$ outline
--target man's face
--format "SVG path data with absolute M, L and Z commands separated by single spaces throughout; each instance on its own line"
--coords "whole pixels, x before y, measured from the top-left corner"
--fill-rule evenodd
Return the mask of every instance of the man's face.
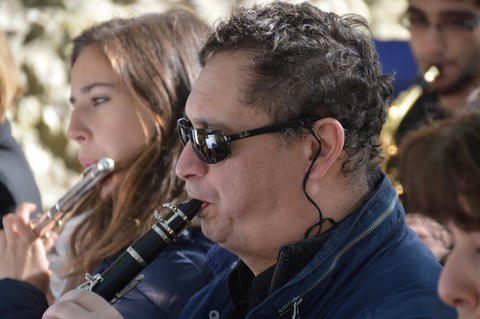
M 190 197 L 200 199 L 205 203 L 200 214 L 202 229 L 207 237 L 234 252 L 243 259 L 248 258 L 271 260 L 276 260 L 279 246 L 301 240 L 306 229 L 318 220 L 318 215 L 305 207 L 312 207 L 305 198 L 302 189 L 302 181 L 308 165 L 303 147 L 303 140 L 293 145 L 279 142 L 279 133 L 270 133 L 230 142 L 231 152 L 230 158 L 215 164 L 208 164 L 201 161 L 194 152 L 190 141 L 186 146 L 177 165 L 176 172 L 179 177 L 186 181 L 186 188 Z M 220 53 L 211 58 L 200 74 L 186 105 L 186 115 L 196 129 L 205 128 L 222 129 L 227 135 L 271 124 L 269 116 L 254 106 L 246 106 L 241 103 L 244 85 L 250 74 L 245 68 L 249 63 L 248 58 L 241 53 Z
M 463 0 L 409 0 L 409 6 L 407 12 L 410 21 L 411 47 L 420 69 L 424 71 L 433 64 L 438 66 L 441 72 L 435 86 L 436 91 L 441 94 L 447 94 L 461 89 L 475 81 L 479 81 L 480 77 L 480 26 L 477 19 L 480 15 L 480 8 L 475 5 L 475 1 Z M 470 28 L 462 27 L 465 22 Z

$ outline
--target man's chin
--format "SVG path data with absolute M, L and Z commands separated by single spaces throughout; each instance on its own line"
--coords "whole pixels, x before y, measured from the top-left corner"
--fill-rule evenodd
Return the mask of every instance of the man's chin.
M 473 76 L 469 75 L 464 75 L 463 77 L 459 78 L 455 81 L 446 82 L 441 79 L 435 84 L 434 91 L 438 96 L 447 96 L 454 95 L 458 93 L 466 90 L 473 85 Z
M 205 221 L 206 220 L 201 220 L 201 228 L 203 233 L 205 237 L 214 242 L 222 246 L 225 241 L 226 237 L 224 233 L 223 232 L 219 232 L 214 229 L 212 229 L 211 224 Z

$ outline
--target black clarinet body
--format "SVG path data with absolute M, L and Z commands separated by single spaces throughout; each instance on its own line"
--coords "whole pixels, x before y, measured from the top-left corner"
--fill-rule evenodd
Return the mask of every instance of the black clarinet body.
M 176 240 L 198 214 L 202 205 L 201 201 L 193 199 L 182 203 L 177 207 L 170 203 L 163 205 L 171 211 L 163 218 L 156 214 L 156 218 L 158 222 L 142 235 L 117 258 L 103 273 L 92 276 L 86 273 L 86 282 L 78 287 L 77 289 L 91 290 L 101 296 L 112 304 L 114 303 L 139 283 L 143 277 L 138 278 L 137 275 L 147 266 L 171 243 Z

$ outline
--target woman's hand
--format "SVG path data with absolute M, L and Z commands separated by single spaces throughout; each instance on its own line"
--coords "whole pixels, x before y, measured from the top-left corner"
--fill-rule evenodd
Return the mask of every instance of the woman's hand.
M 46 294 L 48 290 L 50 274 L 49 270 L 45 244 L 32 229 L 29 221 L 29 217 L 35 210 L 35 205 L 30 203 L 24 203 L 19 206 L 14 214 L 8 214 L 3 217 L 3 225 L 4 229 L 0 232 L 0 279 L 9 278 L 25 281 L 35 286 Z

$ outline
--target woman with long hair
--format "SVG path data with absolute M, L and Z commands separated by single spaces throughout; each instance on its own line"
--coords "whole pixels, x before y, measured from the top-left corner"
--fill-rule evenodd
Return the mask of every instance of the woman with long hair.
M 137 238 L 154 224 L 153 212 L 161 207 L 163 203 L 173 201 L 179 202 L 185 199 L 184 184 L 175 175 L 174 167 L 182 148 L 176 129 L 176 121 L 183 114 L 185 102 L 199 70 L 197 58 L 204 36 L 210 31 L 207 25 L 190 12 L 183 9 L 177 9 L 158 14 L 148 14 L 129 19 L 112 19 L 89 28 L 74 39 L 71 60 L 71 101 L 73 109 L 67 135 L 79 144 L 79 161 L 85 168 L 103 157 L 111 157 L 115 162 L 115 171 L 76 205 L 49 254 L 49 263 L 40 252 L 35 260 L 29 259 L 33 270 L 14 276 L 7 266 L 0 266 L 3 278 L 12 278 L 30 282 L 46 295 L 50 289 L 54 298 L 84 282 L 85 273 L 97 273 L 102 271 Z M 187 232 L 160 254 L 158 258 L 143 271 L 145 279 L 115 305 L 124 318 L 157 318 L 160 312 L 164 318 L 175 318 L 188 298 L 210 280 L 211 274 L 204 256 L 211 244 L 203 235 L 199 227 L 191 227 Z M 0 248 L 22 246 L 25 237 L 32 238 L 33 234 L 25 234 L 31 207 L 24 204 L 15 215 L 10 215 L 4 219 L 6 229 L 0 235 Z M 11 258 L 4 251 L 2 260 L 10 258 L 11 269 L 18 269 L 19 263 L 23 267 L 28 261 Z M 26 250 L 40 249 L 39 239 L 32 240 L 29 246 L 24 244 Z M 15 285 L 19 282 L 7 279 L 0 282 L 0 290 L 4 291 L 1 285 Z M 50 265 L 52 273 L 49 281 L 49 271 L 44 265 Z

